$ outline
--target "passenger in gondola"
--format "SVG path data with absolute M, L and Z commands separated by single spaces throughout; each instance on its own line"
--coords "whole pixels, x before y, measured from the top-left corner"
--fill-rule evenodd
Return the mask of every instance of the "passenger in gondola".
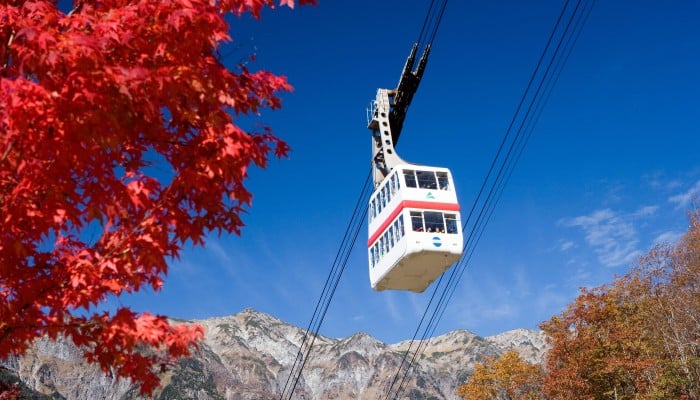
M 439 185 L 441 190 L 448 190 L 448 180 L 446 176 L 439 176 L 438 179 Z

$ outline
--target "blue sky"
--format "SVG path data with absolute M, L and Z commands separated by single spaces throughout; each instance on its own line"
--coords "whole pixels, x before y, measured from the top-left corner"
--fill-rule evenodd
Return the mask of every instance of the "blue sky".
M 580 287 L 598 286 L 621 274 L 657 241 L 675 241 L 686 229 L 691 196 L 700 194 L 700 33 L 698 1 L 680 0 L 665 8 L 653 0 L 597 3 L 462 279 L 435 333 L 464 328 L 483 336 L 518 328 L 533 328 L 560 311 L 577 296 Z M 120 299 L 121 304 L 181 318 L 194 319 L 234 314 L 250 307 L 306 328 L 369 168 L 371 144 L 365 112 L 378 87 L 393 88 L 413 41 L 417 39 L 429 1 L 397 1 L 322 2 L 318 6 L 265 12 L 261 23 L 244 19 L 232 21 L 231 61 L 256 53 L 254 66 L 286 75 L 296 90 L 284 96 L 282 111 L 264 112 L 261 118 L 294 148 L 289 159 L 273 161 L 266 170 L 253 170 L 247 183 L 255 196 L 241 237 L 211 235 L 205 249 L 187 249 L 180 260 L 173 262 L 163 291 Z M 464 211 L 472 203 L 562 6 L 562 1 L 449 2 L 423 81 L 410 108 L 397 152 L 406 161 L 451 168 Z M 326 336 L 345 337 L 361 330 L 387 343 L 411 338 L 431 293 L 374 292 L 369 285 L 366 254 L 366 231 L 364 227 L 320 332 Z

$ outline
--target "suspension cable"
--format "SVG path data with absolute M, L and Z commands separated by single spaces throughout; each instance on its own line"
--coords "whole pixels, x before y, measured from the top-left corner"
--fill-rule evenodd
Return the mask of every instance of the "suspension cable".
M 433 26 L 430 38 L 428 43 L 432 45 L 435 39 L 440 23 L 442 20 L 447 4 L 447 0 L 445 0 L 442 4 L 439 13 L 439 15 L 436 22 Z
M 431 0 L 428 10 L 424 19 L 423 25 L 420 32 L 417 40 L 415 41 L 420 45 L 418 46 L 422 45 L 424 38 L 425 33 L 428 28 L 430 24 L 431 16 L 433 12 L 435 3 L 435 0 Z
M 371 170 L 361 191 L 361 192 L 340 246 L 315 308 L 311 319 L 303 337 L 297 354 L 280 396 L 280 400 L 286 398 L 291 399 L 298 383 L 301 378 L 304 367 L 309 360 L 312 348 L 329 307 L 359 233 L 360 228 L 368 210 L 368 202 L 370 194 Z M 434 38 L 444 13 L 447 0 L 441 1 L 432 0 L 427 13 L 418 39 L 419 47 L 428 46 Z M 426 36 L 429 31 L 431 36 Z
M 428 9 L 417 41 L 419 49 L 432 44 L 436 34 L 442 20 L 447 3 L 447 0 L 440 1 L 432 0 L 431 1 Z
M 576 16 L 576 26 L 572 41 L 571 36 L 562 35 L 535 94 L 503 161 L 477 216 L 463 249 L 465 255 L 452 270 L 444 288 L 440 292 L 444 274 L 439 279 L 424 313 L 404 355 L 397 371 L 388 388 L 386 399 L 390 398 L 391 391 L 398 381 L 395 398 L 399 396 L 406 380 L 418 357 L 427 343 L 426 338 L 433 333 L 478 243 L 511 174 L 531 134 L 537 120 L 592 8 L 591 4 L 585 17 Z M 370 194 L 371 170 L 356 202 L 355 208 L 308 326 L 280 397 L 291 399 L 302 374 L 304 368 L 310 357 L 312 348 L 355 244 L 363 221 L 367 214 L 367 203 Z M 510 135 L 513 127 L 542 63 L 569 3 L 567 0 L 538 64 L 498 150 L 463 226 L 463 231 L 467 231 L 467 227 L 476 209 Z M 432 0 L 418 39 L 419 46 L 431 45 L 435 38 L 447 4 L 447 0 L 439 3 Z M 440 296 L 410 361 L 407 360 L 419 331 L 439 291 Z M 564 40 L 565 58 L 556 58 Z M 400 381 L 401 369 L 406 363 L 407 367 Z M 566 33 L 576 12 L 569 18 Z M 547 74 L 554 62 L 553 75 Z M 535 117 L 527 119 L 533 109 Z M 542 89 L 543 96 L 538 95 Z
M 303 337 L 297 354 L 280 396 L 280 400 L 285 398 L 291 399 L 298 383 L 301 378 L 304 367 L 309 360 L 312 348 L 336 290 L 346 266 L 352 250 L 356 242 L 362 224 L 367 214 L 368 200 L 371 193 L 371 170 L 366 178 L 340 245 L 318 300 L 311 319 Z
M 579 0 L 570 14 L 565 28 L 560 27 L 563 18 L 567 12 L 569 4 L 567 0 L 552 31 L 545 47 L 498 150 L 463 226 L 463 232 L 467 229 L 486 187 L 490 184 L 487 197 L 480 205 L 480 210 L 471 228 L 463 249 L 464 255 L 452 270 L 416 349 L 407 365 L 400 383 L 393 398 L 399 398 L 405 382 L 415 363 L 418 355 L 422 353 L 427 343 L 427 338 L 432 336 L 457 286 L 491 217 L 507 183 L 527 143 L 556 82 L 592 10 L 594 1 L 581 7 L 582 0 Z M 501 154 L 518 119 L 521 121 L 505 155 L 501 158 Z M 430 309 L 435 293 L 440 289 L 441 279 L 438 283 L 416 331 L 420 330 L 421 325 Z M 397 379 L 413 344 L 412 339 L 393 380 L 389 390 Z M 502 158 L 496 178 L 490 179 L 498 160 Z M 555 35 L 562 29 L 555 48 L 551 50 Z M 550 57 L 544 72 L 540 73 L 546 55 Z M 534 94 L 530 94 L 538 75 L 540 79 Z M 529 105 L 523 116 L 519 115 L 529 97 Z M 390 390 L 386 398 L 391 398 Z

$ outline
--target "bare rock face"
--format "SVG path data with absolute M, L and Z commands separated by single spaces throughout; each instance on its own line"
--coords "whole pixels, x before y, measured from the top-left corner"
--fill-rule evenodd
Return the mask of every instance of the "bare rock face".
M 543 331 L 535 331 L 523 329 L 517 329 L 511 331 L 505 332 L 497 335 L 486 337 L 486 340 L 502 350 L 516 350 L 524 360 L 528 362 L 541 364 L 544 360 L 543 359 L 545 351 L 549 348 L 546 341 L 546 337 Z
M 313 339 L 313 349 L 294 391 L 294 399 L 375 399 L 384 397 L 391 387 L 392 393 L 401 388 L 398 398 L 435 400 L 456 399 L 455 390 L 472 373 L 474 364 L 486 356 L 493 356 L 514 348 L 529 362 L 541 362 L 546 346 L 542 332 L 516 330 L 485 338 L 460 330 L 423 341 L 406 341 L 395 344 L 385 344 L 364 333 L 358 333 L 342 340 L 320 336 Z M 236 315 L 193 322 L 205 327 L 205 337 L 196 353 L 190 358 L 179 360 L 176 368 L 162 375 L 162 386 L 153 396 L 157 399 L 277 400 L 286 386 L 288 391 L 295 384 L 288 379 L 294 364 L 311 339 L 304 343 L 304 330 L 285 323 L 268 315 L 248 309 Z M 82 360 L 80 350 L 68 340 L 51 341 L 43 339 L 36 342 L 27 355 L 0 361 L 0 380 L 14 379 L 33 393 L 28 398 L 125 400 L 142 398 L 130 381 L 116 379 Z M 404 374 L 410 364 L 411 370 Z

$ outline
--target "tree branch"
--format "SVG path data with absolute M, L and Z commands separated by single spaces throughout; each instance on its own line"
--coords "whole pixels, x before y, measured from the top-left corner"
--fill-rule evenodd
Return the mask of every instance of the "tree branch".
M 4 162 L 7 158 L 9 155 L 9 154 L 13 147 L 14 143 L 14 141 L 13 141 L 11 142 L 10 142 L 8 147 L 4 153 L 3 154 L 1 159 L 0 157 L 0 162 Z
M 15 32 L 13 31 L 10 35 L 7 45 L 6 49 L 7 49 L 6 59 L 3 65 L 3 69 L 6 69 L 8 66 L 10 57 L 9 56 L 9 50 L 11 46 L 15 36 Z

